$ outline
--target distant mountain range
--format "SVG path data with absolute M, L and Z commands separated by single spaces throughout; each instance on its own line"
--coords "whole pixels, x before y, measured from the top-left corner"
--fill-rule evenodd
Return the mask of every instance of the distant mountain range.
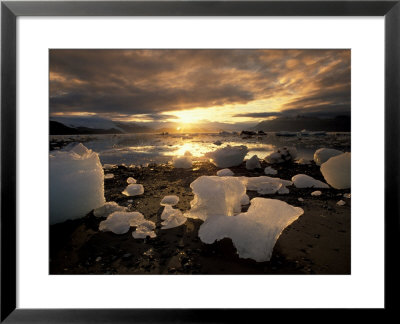
M 295 117 L 281 117 L 271 120 L 262 121 L 254 127 L 251 128 L 251 130 L 268 132 L 286 131 L 297 132 L 305 129 L 309 131 L 316 131 L 339 132 L 350 132 L 351 128 L 351 120 L 350 116 L 338 116 L 333 118 L 327 119 L 318 118 L 312 117 L 300 116 Z
M 138 125 L 134 123 L 122 123 L 102 118 L 94 117 L 50 117 L 50 135 L 64 135 L 87 134 L 110 134 L 133 133 L 140 133 L 153 132 L 154 130 L 146 126 Z
M 171 133 L 190 132 L 194 133 L 215 132 L 226 130 L 246 130 L 270 132 L 286 131 L 297 132 L 305 129 L 309 131 L 349 132 L 351 128 L 351 121 L 350 116 L 338 116 L 334 118 L 327 119 L 323 119 L 312 117 L 299 116 L 295 117 L 279 117 L 273 120 L 269 120 L 263 121 L 254 126 L 247 124 L 227 124 L 211 122 L 187 125 L 187 129 L 180 129 L 180 124 L 174 123 L 165 123 L 162 125 L 152 125 L 153 127 L 146 126 L 135 123 L 116 122 L 108 119 L 97 117 L 50 117 L 50 135 L 98 134 L 146 133 L 157 133 L 166 132 Z

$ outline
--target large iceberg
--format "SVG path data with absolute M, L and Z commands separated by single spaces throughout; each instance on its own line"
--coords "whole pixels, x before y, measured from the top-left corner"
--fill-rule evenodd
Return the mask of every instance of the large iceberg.
M 211 215 L 220 215 L 231 216 L 240 212 L 241 210 L 241 203 L 246 200 L 246 187 L 238 178 L 232 177 L 206 176 L 201 176 L 190 184 L 194 194 L 194 198 L 191 202 L 191 208 L 185 215 L 186 217 L 206 220 Z
M 50 224 L 59 223 L 69 219 L 75 219 L 83 217 L 92 210 L 105 204 L 104 191 L 104 172 L 98 154 L 88 149 L 80 143 L 69 150 L 52 151 L 49 156 L 49 181 L 50 215 Z
M 330 158 L 329 160 L 321 165 L 321 172 L 329 185 L 336 189 L 347 189 L 351 187 L 351 153 L 347 152 Z
M 220 168 L 226 168 L 240 165 L 243 161 L 248 151 L 247 147 L 243 145 L 239 146 L 233 146 L 227 145 L 227 146 L 205 154 L 205 157 L 209 158 L 213 164 Z
M 321 149 L 316 150 L 314 154 L 314 160 L 316 164 L 318 166 L 330 159 L 330 158 L 344 153 L 344 152 L 335 149 L 323 148 L 319 148 Z
M 208 217 L 199 229 L 199 237 L 204 243 L 211 244 L 216 241 L 225 238 L 231 238 L 234 245 L 240 258 L 251 258 L 258 262 L 269 261 L 271 257 L 274 245 L 284 229 L 305 212 L 301 208 L 292 206 L 280 200 L 261 198 L 252 198 L 250 207 L 247 212 L 232 216 L 216 215 L 212 217 Z
M 281 163 L 290 161 L 294 161 L 297 156 L 297 151 L 295 147 L 283 147 L 279 148 L 274 152 L 265 157 L 265 161 L 272 164 Z
M 303 174 L 298 174 L 292 177 L 293 184 L 294 184 L 296 188 L 329 188 L 329 186 L 325 183 L 319 180 L 314 179 L 310 176 Z

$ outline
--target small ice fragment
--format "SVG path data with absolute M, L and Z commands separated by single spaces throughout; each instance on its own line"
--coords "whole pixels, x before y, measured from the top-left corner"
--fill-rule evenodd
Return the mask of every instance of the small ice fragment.
M 130 184 L 136 184 L 137 182 L 137 180 L 132 177 L 128 177 L 127 179 L 127 183 Z
M 98 262 L 102 260 L 102 257 L 98 256 L 100 257 L 97 257 L 95 261 Z
M 213 143 L 213 144 L 218 146 L 222 145 L 222 142 L 219 140 L 218 140 Z
M 121 212 L 126 211 L 126 207 L 120 206 L 115 202 L 106 202 L 104 205 L 98 208 L 94 209 L 93 214 L 94 212 L 94 216 L 99 217 L 107 217 L 114 212 L 118 212 L 117 211 Z
M 174 157 L 173 162 L 173 166 L 176 168 L 191 168 L 192 166 L 192 160 L 190 156 L 182 156 L 180 157 Z
M 246 161 L 246 169 L 248 170 L 252 170 L 257 168 L 261 168 L 261 166 L 258 158 L 257 155 L 253 155 L 250 159 Z
M 264 169 L 264 173 L 267 175 L 276 175 L 278 173 L 277 170 L 273 169 L 273 168 L 269 166 Z
M 299 158 L 301 159 L 296 160 L 296 163 L 302 165 L 307 165 L 311 164 L 311 161 L 307 159 L 303 158 Z
M 330 159 L 330 158 L 344 153 L 344 152 L 334 149 L 325 148 L 321 148 L 317 150 L 316 150 L 314 154 L 314 160 L 317 166 L 318 165 L 319 166 Z
M 165 206 L 169 205 L 172 206 L 176 205 L 179 201 L 179 197 L 175 195 L 167 195 L 162 199 L 160 204 L 161 206 Z
M 130 224 L 140 224 L 145 221 L 142 213 L 136 212 L 114 212 L 108 216 L 106 220 L 100 222 L 99 227 L 99 231 L 110 231 L 116 234 L 122 234 L 127 233 L 132 225 Z
M 351 197 L 351 193 L 344 193 L 343 196 L 345 198 L 350 199 Z
M 282 184 L 278 183 L 268 182 L 260 183 L 260 184 L 258 188 L 257 193 L 262 194 L 260 195 L 275 194 L 282 186 Z
M 232 176 L 234 175 L 234 171 L 233 173 L 230 169 L 226 168 L 224 169 L 220 169 L 222 170 L 217 171 L 217 176 L 223 177 L 224 176 Z
M 114 178 L 114 174 L 110 173 L 104 175 L 104 179 L 113 179 Z
M 155 224 L 154 222 L 148 221 L 147 220 L 138 225 L 134 225 L 132 226 L 137 226 L 135 231 L 132 232 L 132 234 L 133 238 L 138 239 L 145 239 L 148 235 L 150 238 L 154 238 L 156 237 L 156 233 L 154 232 Z
M 162 226 L 163 224 L 162 229 L 167 229 L 176 227 L 181 225 L 185 223 L 187 219 L 186 218 L 182 213 L 180 210 L 172 208 L 172 206 L 170 206 L 166 205 L 163 212 L 160 218 L 164 220 L 161 224 Z
M 304 199 L 300 197 L 299 199 L 298 197 L 298 201 L 303 202 L 304 202 Z
M 295 147 L 281 147 L 274 152 L 265 157 L 265 161 L 268 163 L 272 163 L 273 164 L 277 163 L 281 163 L 289 161 L 294 161 L 294 160 L 297 156 L 297 151 Z
M 319 196 L 323 193 L 320 191 L 313 191 L 311 194 L 311 196 Z
M 165 206 L 161 215 L 161 219 L 164 220 L 168 219 L 171 215 L 177 215 L 182 214 L 180 210 L 176 209 L 175 209 L 170 205 L 165 205 Z
M 122 193 L 123 194 L 127 196 L 134 196 L 141 195 L 144 193 L 144 189 L 142 184 L 129 184 Z
M 248 149 L 245 145 L 239 146 L 233 146 L 227 145 L 226 147 L 220 148 L 212 152 L 207 152 L 204 156 L 210 159 L 213 164 L 220 168 L 226 168 L 240 165 L 242 162 L 248 151 Z
M 342 206 L 346 204 L 345 201 L 341 200 L 337 202 L 337 205 Z
M 293 184 L 292 181 L 285 180 L 278 178 L 271 177 L 265 176 L 260 176 L 258 177 L 238 177 L 239 180 L 246 186 L 247 190 L 257 191 L 262 183 L 268 182 L 282 184 L 282 186 L 289 186 Z
M 281 186 L 277 192 L 279 194 L 289 194 L 289 189 L 282 185 Z
M 112 164 L 104 164 L 103 167 L 104 170 L 110 170 L 118 167 L 116 166 L 118 165 Z
M 347 152 L 330 158 L 329 160 L 322 164 L 320 169 L 322 174 L 329 185 L 336 189 L 347 189 L 351 187 L 351 153 Z
M 241 200 L 240 204 L 241 202 L 241 205 L 248 205 L 250 202 L 249 196 L 246 194 L 243 196 L 242 196 Z
M 321 181 L 315 179 L 310 176 L 303 174 L 298 174 L 291 178 L 296 188 L 329 188 L 329 186 Z

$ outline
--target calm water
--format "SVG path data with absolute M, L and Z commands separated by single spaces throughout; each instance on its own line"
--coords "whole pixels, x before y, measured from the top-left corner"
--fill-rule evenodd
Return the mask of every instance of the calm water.
M 172 134 L 168 135 L 150 134 L 97 135 L 64 135 L 50 136 L 50 142 L 54 143 L 58 141 L 81 142 L 87 147 L 99 153 L 100 159 L 102 163 L 119 164 L 125 163 L 126 164 L 144 165 L 148 163 L 166 163 L 176 156 L 182 155 L 187 151 L 191 152 L 194 161 L 202 161 L 204 153 L 218 149 L 227 145 L 245 145 L 249 148 L 248 158 L 256 154 L 259 158 L 263 158 L 278 147 L 285 146 L 295 146 L 298 151 L 299 158 L 312 159 L 316 149 L 323 147 L 333 148 L 346 151 L 350 151 L 350 133 L 328 133 L 322 136 L 296 136 L 288 137 L 275 135 L 275 133 L 269 133 L 260 137 L 256 135 L 249 138 L 245 138 L 238 135 L 229 134 L 225 135 L 215 134 Z M 215 145 L 216 141 L 220 141 L 223 145 Z

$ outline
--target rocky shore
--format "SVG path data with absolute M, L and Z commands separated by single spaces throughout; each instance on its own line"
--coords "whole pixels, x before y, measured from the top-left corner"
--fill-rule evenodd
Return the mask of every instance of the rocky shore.
M 111 170 L 105 170 L 105 174 L 112 173 L 115 177 L 104 180 L 105 194 L 106 201 L 114 201 L 132 211 L 140 211 L 147 219 L 156 223 L 156 238 L 134 239 L 131 234 L 132 230 L 122 235 L 98 231 L 98 225 L 104 219 L 93 216 L 93 211 L 81 219 L 68 221 L 50 226 L 50 274 L 350 274 L 350 214 L 351 200 L 342 196 L 350 190 L 322 189 L 299 189 L 291 186 L 289 194 L 283 195 L 273 194 L 264 197 L 279 199 L 304 210 L 304 214 L 284 230 L 274 248 L 271 260 L 267 262 L 256 262 L 252 260 L 239 258 L 230 239 L 224 239 L 213 244 L 204 244 L 198 237 L 198 230 L 203 221 L 189 218 L 182 226 L 161 231 L 161 215 L 163 208 L 159 203 L 165 195 L 177 195 L 180 199 L 176 207 L 184 212 L 190 209 L 190 201 L 194 198 L 189 184 L 202 175 L 215 175 L 219 169 L 209 162 L 194 162 L 192 169 L 178 169 L 170 165 L 150 165 L 146 167 L 129 167 L 121 165 Z M 305 165 L 288 162 L 272 166 L 278 171 L 277 178 L 290 180 L 293 175 L 304 173 L 324 182 L 320 168 L 313 163 Z M 133 177 L 145 187 L 144 195 L 129 197 L 122 194 L 128 177 Z M 262 169 L 247 170 L 244 163 L 237 167 L 229 168 L 238 176 L 261 176 L 267 164 L 262 162 Z M 253 191 L 247 191 L 250 199 L 260 195 Z M 319 190 L 323 193 L 319 197 L 310 194 L 315 190 Z M 345 206 L 336 205 L 339 200 L 345 201 Z

